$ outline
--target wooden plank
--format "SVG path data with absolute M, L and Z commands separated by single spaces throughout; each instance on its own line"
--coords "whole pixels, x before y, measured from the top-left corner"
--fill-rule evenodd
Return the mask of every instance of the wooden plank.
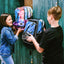
M 0 8 L 0 15 L 5 12 L 5 6 L 4 8 L 5 4 L 5 0 L 3 3 L 3 0 L 0 0 L 0 5 L 1 3 Z
M 58 4 L 62 9 L 62 16 L 59 22 L 59 23 L 63 29 L 63 60 L 64 58 L 64 0 L 58 0 Z
M 44 20 L 46 24 L 47 28 L 49 28 L 50 27 L 47 20 L 47 12 L 50 7 L 51 9 L 51 7 L 56 5 L 56 2 L 58 2 L 58 5 L 61 6 L 62 10 L 62 17 L 59 22 L 60 26 L 61 25 L 63 29 L 63 36 L 64 34 L 64 20 L 63 22 L 64 18 L 64 11 L 63 13 L 64 9 L 64 0 L 33 0 L 33 2 L 32 4 L 32 0 L 25 0 L 24 4 L 25 4 L 26 7 L 27 5 L 32 7 L 33 4 L 33 19 L 34 18 L 36 18 L 40 19 L 40 18 Z M 17 63 L 22 64 L 31 64 L 31 59 L 33 56 L 33 64 L 41 64 L 42 60 L 42 55 L 40 54 L 35 50 L 32 51 L 32 55 L 30 55 L 30 53 L 31 49 L 29 49 L 25 46 L 24 45 L 22 40 L 21 39 L 21 35 L 20 38 L 15 44 L 15 52 L 13 56 L 14 56 L 14 58 L 15 64 L 19 64 Z M 4 1 L 4 2 L 1 0 L 0 1 L 0 5 L 1 3 L 0 10 L 0 15 L 5 12 L 7 13 L 7 12 L 11 14 L 13 16 L 14 16 L 14 11 L 17 7 L 21 7 L 21 1 L 19 0 L 9 0 L 11 1 L 7 0 L 6 1 L 5 3 L 5 0 Z M 64 48 L 64 40 L 63 41 L 63 50 Z M 63 38 L 64 39 L 64 35 Z M 13 18 L 14 18 L 15 17 L 13 17 Z
M 33 0 L 24 0 L 24 6 L 29 6 L 33 8 Z
M 6 0 L 5 3 L 5 13 L 8 13 L 8 0 Z

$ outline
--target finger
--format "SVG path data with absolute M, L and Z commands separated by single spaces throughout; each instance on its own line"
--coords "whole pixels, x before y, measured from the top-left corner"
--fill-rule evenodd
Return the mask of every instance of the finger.
M 21 29 L 21 27 L 17 28 L 20 29 Z
M 30 36 L 32 35 L 30 33 L 26 33 Z
M 30 38 L 28 37 L 30 36 L 26 36 L 26 39 Z
M 27 41 L 29 41 L 29 38 L 26 38 Z
M 31 40 L 29 39 L 25 39 L 29 42 L 31 42 Z

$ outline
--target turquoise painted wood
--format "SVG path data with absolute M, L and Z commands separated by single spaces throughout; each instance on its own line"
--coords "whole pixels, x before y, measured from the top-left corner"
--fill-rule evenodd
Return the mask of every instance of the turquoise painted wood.
M 48 29 L 49 25 L 47 19 L 47 12 L 50 7 L 51 9 L 51 7 L 56 5 L 57 0 L 34 0 L 36 1 L 33 0 L 33 17 L 36 18 L 40 18 L 44 20 L 47 27 Z
M 21 38 L 22 32 L 19 36 L 19 40 L 15 43 L 15 50 L 13 56 L 15 64 L 41 64 L 42 58 L 41 59 L 41 54 L 39 54 L 36 50 L 32 50 L 28 48 L 26 46 L 25 47 Z M 23 0 L 4 0 L 4 2 L 1 0 L 0 1 L 0 5 L 1 3 L 0 9 L 1 13 L 0 11 L 0 15 L 3 13 L 9 13 L 13 16 L 12 17 L 14 21 L 14 10 L 18 7 L 23 6 Z M 0 40 L 1 40 L 1 39 L 0 38 Z M 31 52 L 32 51 L 32 54 Z
M 35 50 L 30 49 L 25 46 L 24 45 L 21 39 L 21 35 L 20 33 L 19 40 L 16 42 L 15 47 L 15 54 L 14 54 L 16 58 L 15 61 L 16 61 L 15 64 L 18 64 L 18 62 L 21 64 L 41 64 L 42 58 L 41 59 L 41 54 L 40 54 Z M 32 60 L 33 63 L 31 63 L 31 58 Z M 31 54 L 31 52 L 32 52 L 32 53 Z
M 64 0 L 35 0 L 35 1 L 33 0 L 33 14 L 34 16 L 33 16 L 34 18 L 42 18 L 45 21 L 46 26 L 48 29 L 50 27 L 47 20 L 47 12 L 49 8 L 53 7 L 53 6 L 56 6 L 56 1 L 58 6 L 59 5 L 62 8 L 62 16 L 60 20 L 59 23 L 63 29 L 63 52 L 64 52 Z M 63 58 L 64 58 L 64 55 Z M 64 53 L 63 53 L 64 54 Z
M 24 46 L 23 42 L 21 38 L 22 32 L 19 36 L 19 40 L 15 43 L 15 53 L 13 55 L 15 64 L 31 64 L 31 60 L 31 58 L 33 63 L 32 64 L 41 64 L 42 60 L 42 54 L 40 54 L 35 50 L 30 49 L 25 46 Z M 48 24 L 47 17 L 47 13 L 48 9 L 52 7 L 52 6 L 56 6 L 56 2 L 58 2 L 58 5 L 61 6 L 62 10 L 62 17 L 59 22 L 60 26 L 61 25 L 63 29 L 63 35 L 64 33 L 64 20 L 63 22 L 64 16 L 64 11 L 63 13 L 64 9 L 64 0 L 33 0 L 33 18 L 43 19 L 44 20 L 47 27 L 48 28 L 51 26 Z M 4 0 L 4 3 L 3 0 L 0 0 L 0 15 L 3 13 L 10 13 L 12 16 L 14 21 L 14 11 L 17 7 L 22 6 L 23 6 L 23 0 Z M 64 47 L 64 39 L 63 41 L 63 49 Z M 32 50 L 32 55 L 31 53 Z M 0 39 L 1 41 L 1 37 Z
M 58 0 L 58 4 L 62 9 L 62 16 L 59 22 L 59 24 L 62 26 L 63 30 L 63 59 L 64 57 L 64 0 Z

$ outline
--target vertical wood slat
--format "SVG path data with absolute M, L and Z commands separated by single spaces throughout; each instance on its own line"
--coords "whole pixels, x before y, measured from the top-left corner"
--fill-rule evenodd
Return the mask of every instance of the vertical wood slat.
M 58 4 L 62 9 L 62 16 L 59 22 L 60 26 L 61 25 L 63 29 L 63 60 L 64 58 L 64 0 L 58 0 Z
M 0 1 L 0 5 L 1 3 L 0 8 L 0 15 L 5 12 L 5 0 L 4 2 L 1 0 Z
M 6 0 L 5 3 L 5 13 L 8 13 L 8 0 Z

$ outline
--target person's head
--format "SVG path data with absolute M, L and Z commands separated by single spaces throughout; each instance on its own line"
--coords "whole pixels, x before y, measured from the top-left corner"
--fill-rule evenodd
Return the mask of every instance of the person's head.
M 61 18 L 62 14 L 62 10 L 60 6 L 56 6 L 51 8 L 48 10 L 47 17 L 47 19 L 49 23 L 50 25 L 52 20 L 53 22 L 54 20 L 57 21 Z
M 2 26 L 7 26 L 11 27 L 12 25 L 12 18 L 10 14 L 4 13 L 6 14 L 1 14 L 0 18 L 0 22 Z
M 5 14 L 1 14 L 0 19 L 0 30 L 4 27 L 2 26 L 7 26 L 11 27 L 12 25 L 12 18 L 10 14 L 4 13 Z

